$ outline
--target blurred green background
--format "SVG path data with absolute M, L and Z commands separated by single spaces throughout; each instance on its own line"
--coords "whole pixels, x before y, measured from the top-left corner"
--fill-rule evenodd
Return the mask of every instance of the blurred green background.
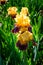
M 8 0 L 8 2 L 3 5 L 1 3 L 0 8 L 0 65 L 43 65 L 43 0 Z M 28 8 L 30 15 L 31 22 L 33 35 L 36 42 L 37 42 L 38 46 L 37 47 L 32 45 L 32 41 L 31 43 L 30 41 L 28 47 L 26 51 L 22 51 L 17 48 L 16 45 L 17 39 L 17 35 L 16 35 L 11 32 L 12 28 L 14 28 L 14 21 L 15 23 L 14 19 L 13 19 L 9 16 L 7 16 L 7 9 L 11 6 L 16 6 L 18 8 L 18 12 L 20 12 L 21 8 L 24 7 L 28 7 Z

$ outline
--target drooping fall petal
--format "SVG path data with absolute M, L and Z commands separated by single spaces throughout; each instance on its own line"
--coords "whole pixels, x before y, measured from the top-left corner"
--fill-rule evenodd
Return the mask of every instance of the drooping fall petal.
M 19 28 L 17 27 L 13 27 L 15 28 L 11 31 L 14 33 L 15 33 L 19 32 Z
M 22 45 L 21 44 L 19 40 L 16 44 L 17 47 L 21 50 L 26 50 L 28 46 L 28 44 Z

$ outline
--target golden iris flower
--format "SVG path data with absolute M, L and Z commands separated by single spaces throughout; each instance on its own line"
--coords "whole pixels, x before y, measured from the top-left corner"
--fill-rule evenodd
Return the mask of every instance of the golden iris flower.
M 14 29 L 11 31 L 14 33 L 18 33 L 18 37 L 17 35 L 18 39 L 18 41 L 16 45 L 17 45 L 17 47 L 21 50 L 26 50 L 27 46 L 28 46 L 28 42 L 32 40 L 33 40 L 32 28 L 30 23 L 30 19 L 27 15 L 28 11 L 29 10 L 25 7 L 24 6 L 21 10 L 20 14 L 17 14 L 15 20 L 16 21 Z

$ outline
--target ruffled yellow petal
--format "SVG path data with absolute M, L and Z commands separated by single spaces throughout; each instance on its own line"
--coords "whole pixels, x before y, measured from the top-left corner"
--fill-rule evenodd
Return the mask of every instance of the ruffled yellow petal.
M 9 7 L 7 11 L 8 11 L 8 15 L 14 16 L 13 15 L 17 14 L 17 8 L 15 7 Z
M 30 26 L 30 18 L 27 16 L 21 15 L 17 15 L 15 19 L 16 23 L 16 26 L 22 26 L 20 27 L 28 26 L 26 27 Z
M 23 15 L 27 15 L 28 13 L 28 8 L 26 7 L 22 7 L 20 14 Z
M 32 33 L 31 33 L 27 31 L 23 32 L 25 33 L 19 35 L 18 40 L 20 40 L 20 41 L 22 45 L 27 43 L 28 42 L 33 39 L 33 37 Z

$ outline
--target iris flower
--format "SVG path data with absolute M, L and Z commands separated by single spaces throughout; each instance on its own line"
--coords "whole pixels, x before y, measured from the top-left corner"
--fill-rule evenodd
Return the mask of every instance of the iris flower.
M 0 0 L 0 4 L 4 4 L 9 0 Z
M 16 21 L 14 29 L 12 30 L 13 33 L 15 33 L 15 34 L 18 33 L 18 36 L 17 36 L 18 37 L 18 40 L 17 42 L 16 45 L 20 50 L 26 50 L 28 46 L 28 42 L 31 41 L 33 42 L 32 40 L 33 40 L 32 27 L 30 23 L 30 18 L 27 16 L 28 10 L 27 8 L 22 8 L 20 14 L 17 14 L 15 20 Z M 35 43 L 35 42 L 34 43 Z

